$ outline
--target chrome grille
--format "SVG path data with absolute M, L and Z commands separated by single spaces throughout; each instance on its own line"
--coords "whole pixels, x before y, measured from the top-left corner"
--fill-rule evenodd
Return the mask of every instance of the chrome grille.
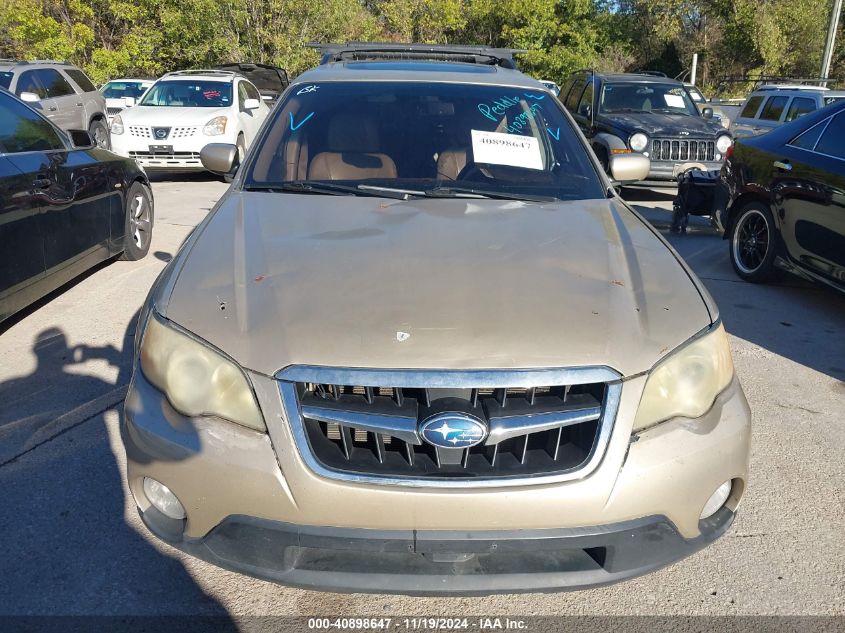
M 108 116 L 113 116 L 119 114 L 125 108 L 119 107 L 108 107 L 106 108 Z
M 667 139 L 653 139 L 650 160 L 655 161 L 715 161 L 715 141 L 709 140 Z
M 621 389 L 617 374 L 605 368 L 500 372 L 404 372 L 310 368 L 291 368 L 281 374 L 280 388 L 299 451 L 314 471 L 332 478 L 385 483 L 438 486 L 447 485 L 504 485 L 529 479 L 534 482 L 584 477 L 595 468 L 607 445 Z M 418 429 L 431 416 L 446 412 L 465 413 L 485 422 L 488 432 L 482 444 L 468 448 L 441 448 L 423 441 Z

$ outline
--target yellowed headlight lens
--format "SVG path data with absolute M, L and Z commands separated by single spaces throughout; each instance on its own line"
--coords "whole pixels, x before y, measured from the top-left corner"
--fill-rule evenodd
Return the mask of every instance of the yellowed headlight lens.
M 259 431 L 266 431 L 265 424 L 246 376 L 240 368 L 220 354 L 187 335 L 168 325 L 153 313 L 148 320 L 140 351 L 141 369 L 148 380 L 165 394 L 175 409 L 188 416 L 213 415 Z
M 650 373 L 640 403 L 635 420 L 633 431 L 637 432 L 673 417 L 698 418 L 712 407 L 715 397 L 728 386 L 733 378 L 734 370 L 726 333 L 721 323 L 717 328 L 681 348 L 662 361 Z

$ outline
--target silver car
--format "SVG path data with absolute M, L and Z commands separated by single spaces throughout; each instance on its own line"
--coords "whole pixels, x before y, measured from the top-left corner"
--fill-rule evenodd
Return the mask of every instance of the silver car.
M 747 485 L 751 419 L 716 305 L 699 280 L 652 227 L 620 198 L 570 116 L 540 83 L 516 71 L 509 50 L 361 44 L 326 48 L 320 67 L 300 75 L 281 98 L 227 191 L 159 278 L 140 314 L 134 368 L 122 425 L 130 489 L 145 525 L 162 540 L 221 566 L 274 581 L 318 589 L 424 594 L 562 590 L 610 583 L 646 573 L 702 549 L 728 530 Z M 612 156 L 609 170 L 617 181 L 637 181 L 647 174 L 650 161 L 637 153 Z M 235 145 L 211 144 L 201 151 L 206 168 L 226 174 L 238 155 Z
M 0 60 L 0 85 L 41 111 L 50 121 L 63 130 L 87 130 L 98 146 L 105 149 L 111 149 L 105 99 L 97 90 L 86 74 L 79 68 L 66 62 L 54 61 L 24 61 Z

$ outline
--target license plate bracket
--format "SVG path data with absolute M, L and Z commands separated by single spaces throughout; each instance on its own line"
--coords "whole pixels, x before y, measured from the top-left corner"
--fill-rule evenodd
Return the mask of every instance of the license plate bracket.
M 150 154 L 157 155 L 173 155 L 173 145 L 150 145 L 149 150 Z

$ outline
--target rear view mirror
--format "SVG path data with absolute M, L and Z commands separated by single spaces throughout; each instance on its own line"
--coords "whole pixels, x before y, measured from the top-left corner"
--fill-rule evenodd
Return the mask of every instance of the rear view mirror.
M 250 111 L 258 109 L 260 105 L 260 99 L 249 98 L 244 101 L 244 110 Z
M 133 107 L 136 103 L 136 99 L 133 97 L 123 97 L 124 106 L 128 108 Z
M 200 159 L 203 166 L 209 171 L 223 175 L 228 174 L 233 170 L 238 152 L 237 146 L 233 144 L 219 143 L 211 143 L 202 148 L 200 154 Z
M 40 97 L 36 93 L 28 92 L 22 92 L 19 96 L 22 101 L 29 103 L 36 103 L 40 101 Z
M 642 154 L 636 153 L 629 153 L 615 155 L 610 158 L 610 169 L 611 177 L 615 182 L 624 184 L 638 182 L 646 179 L 650 171 L 650 159 Z
M 68 133 L 74 148 L 86 149 L 94 147 L 96 144 L 90 134 L 87 130 L 71 129 Z
M 714 110 L 710 107 L 706 107 L 702 109 L 702 116 L 707 119 L 712 119 L 714 115 Z

